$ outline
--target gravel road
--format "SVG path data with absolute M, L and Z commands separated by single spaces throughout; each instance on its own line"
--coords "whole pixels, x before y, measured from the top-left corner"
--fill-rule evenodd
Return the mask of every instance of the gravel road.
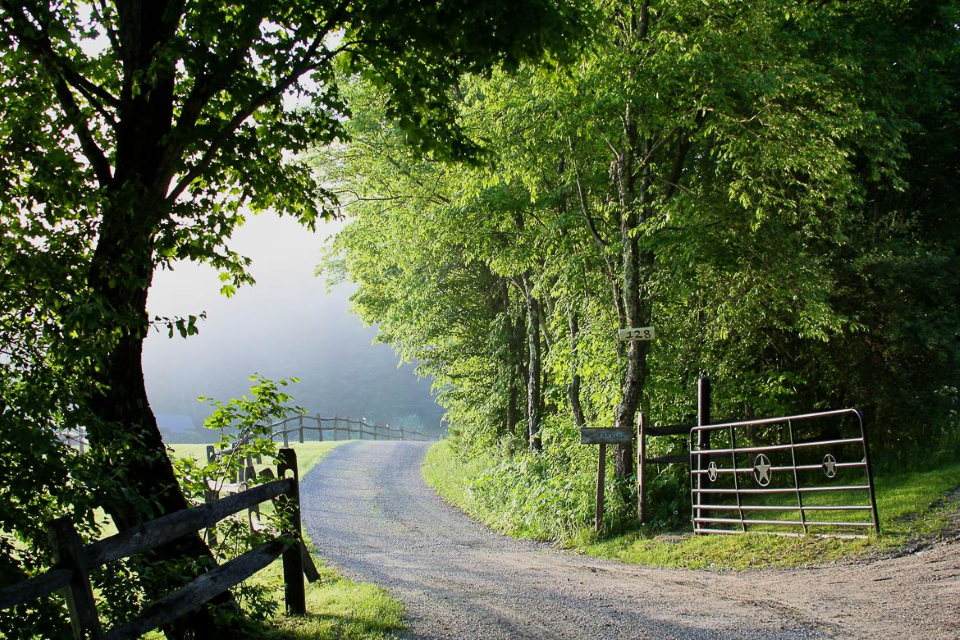
M 834 637 L 875 638 L 960 638 L 960 540 L 937 544 L 920 552 L 877 562 L 839 565 L 807 570 L 734 573 L 652 569 L 596 559 L 498 535 L 442 501 L 422 480 L 419 466 L 430 443 L 398 442 L 353 442 L 337 448 L 300 482 L 304 525 L 323 556 L 349 576 L 385 587 L 406 605 L 408 630 L 401 637 L 418 639 L 623 638 L 811 638 Z

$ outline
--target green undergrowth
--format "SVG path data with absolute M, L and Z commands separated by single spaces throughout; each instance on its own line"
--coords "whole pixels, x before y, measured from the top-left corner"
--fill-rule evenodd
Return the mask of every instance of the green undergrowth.
M 307 585 L 306 596 L 307 614 L 303 616 L 291 616 L 279 615 L 271 621 L 270 628 L 264 630 L 261 637 L 272 640 L 322 640 L 333 639 L 356 640 L 365 639 L 370 640 L 392 637 L 393 633 L 403 628 L 404 607 L 384 589 L 368 583 L 358 583 L 341 576 L 318 560 L 317 565 L 322 578 L 319 582 Z M 282 563 L 278 560 L 252 578 L 254 583 L 268 585 L 271 590 L 271 595 L 282 611 L 283 594 Z
M 875 481 L 882 536 L 855 540 L 815 537 L 785 537 L 765 534 L 693 536 L 690 532 L 645 527 L 597 536 L 590 525 L 595 494 L 591 492 L 578 515 L 557 513 L 560 501 L 543 498 L 557 492 L 557 476 L 525 473 L 492 456 L 461 460 L 449 442 L 442 442 L 430 449 L 422 467 L 425 480 L 445 499 L 498 531 L 519 537 L 548 540 L 590 555 L 650 566 L 723 569 L 806 566 L 898 552 L 917 540 L 935 538 L 948 532 L 956 536 L 956 524 L 949 521 L 957 513 L 957 495 L 950 493 L 960 485 L 960 462 L 947 463 L 930 470 L 878 475 Z M 594 481 L 590 470 L 581 469 L 582 483 Z M 570 486 L 575 493 L 584 493 L 573 479 Z M 559 475 L 571 475 L 579 470 L 565 469 Z M 524 502 L 522 492 L 531 497 Z
M 385 590 L 372 584 L 355 582 L 342 576 L 326 565 L 308 539 L 307 543 L 321 576 L 319 582 L 306 584 L 307 615 L 301 616 L 287 616 L 282 613 L 284 593 L 282 563 L 280 558 L 248 580 L 253 585 L 266 587 L 270 597 L 277 605 L 278 614 L 251 637 L 273 640 L 373 640 L 392 637 L 395 632 L 403 628 L 404 607 Z M 297 443 L 292 445 L 297 452 L 299 472 L 301 478 L 334 448 L 345 442 Z M 193 457 L 199 460 L 206 460 L 206 444 L 177 444 L 170 447 L 176 457 Z M 153 632 L 148 638 L 163 638 L 159 632 Z
M 299 472 L 301 478 L 333 449 L 348 441 L 334 441 L 326 442 L 291 443 L 291 447 L 296 452 Z M 183 458 L 191 457 L 201 462 L 206 461 L 207 444 L 173 444 L 168 446 L 174 457 Z M 258 465 L 254 464 L 258 471 L 271 465 L 264 464 Z

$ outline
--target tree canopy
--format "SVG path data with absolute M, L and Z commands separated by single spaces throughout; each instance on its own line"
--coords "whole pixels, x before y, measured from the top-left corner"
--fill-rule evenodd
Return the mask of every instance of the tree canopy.
M 715 380 L 715 417 L 734 419 L 845 406 L 864 408 L 882 460 L 906 459 L 919 443 L 945 453 L 957 439 L 957 234 L 949 224 L 957 209 L 945 176 L 956 174 L 957 2 L 878 3 L 672 2 L 594 2 L 591 44 L 561 73 L 525 65 L 515 74 L 473 78 L 463 84 L 463 127 L 483 143 L 485 163 L 471 168 L 429 161 L 403 150 L 403 133 L 384 108 L 346 122 L 353 143 L 320 156 L 333 185 L 349 193 L 350 224 L 339 236 L 329 268 L 358 282 L 354 305 L 365 320 L 381 323 L 381 339 L 394 343 L 436 377 L 463 452 L 478 453 L 500 442 L 512 451 L 550 439 L 555 476 L 528 471 L 527 481 L 552 492 L 577 458 L 575 426 L 633 426 L 640 409 L 652 423 L 690 423 L 695 410 L 694 381 L 705 371 Z M 616 329 L 653 325 L 658 336 L 655 342 L 618 343 Z M 632 452 L 623 447 L 615 460 L 621 476 L 632 474 Z M 350 88 L 382 106 L 374 86 Z
M 153 322 L 185 336 L 197 331 L 196 318 L 147 318 L 146 299 L 154 270 L 185 259 L 208 262 L 222 272 L 225 294 L 250 281 L 246 259 L 230 250 L 227 240 L 246 212 L 269 208 L 296 217 L 310 228 L 336 200 L 296 154 L 343 138 L 351 107 L 340 91 L 338 75 L 362 77 L 384 91 L 386 112 L 400 123 L 408 143 L 435 157 L 466 158 L 476 149 L 456 119 L 456 86 L 461 74 L 516 68 L 526 60 L 543 57 L 563 58 L 580 25 L 580 9 L 573 3 L 550 0 L 508 2 L 441 1 L 224 2 L 204 0 L 55 2 L 1 0 L 0 5 L 0 146 L 0 215 L 3 221 L 0 327 L 3 455 L 21 461 L 35 451 L 58 471 L 41 475 L 54 484 L 36 487 L 22 464 L 17 468 L 0 521 L 8 550 L 16 539 L 28 541 L 28 560 L 12 558 L 6 580 L 11 582 L 47 555 L 36 533 L 41 519 L 77 506 L 66 492 L 54 490 L 73 461 L 53 435 L 65 426 L 87 425 L 96 464 L 114 484 L 100 486 L 90 506 L 102 506 L 121 528 L 186 505 L 166 455 L 144 389 L 141 362 L 142 340 Z M 160 550 L 160 557 L 210 557 L 195 535 Z M 168 633 L 214 636 L 209 615 L 201 614 Z M 47 508 L 27 524 L 17 522 L 40 489 Z

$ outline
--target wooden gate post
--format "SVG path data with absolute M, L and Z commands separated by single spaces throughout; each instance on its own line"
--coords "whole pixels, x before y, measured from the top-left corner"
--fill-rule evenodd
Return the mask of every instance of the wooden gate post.
M 598 534 L 601 530 L 604 507 L 605 472 L 606 460 L 606 444 L 600 442 L 599 449 L 596 506 L 595 521 L 595 530 Z
M 645 436 L 645 417 L 642 411 L 638 416 L 638 437 L 637 460 L 638 506 L 638 519 L 641 524 L 645 523 L 647 519 L 647 513 L 645 493 L 646 488 L 645 477 Z
M 702 427 L 711 423 L 710 411 L 711 405 L 711 385 L 709 377 L 703 376 L 698 379 L 698 393 L 697 397 L 698 417 L 697 424 Z M 711 447 L 709 430 L 700 430 L 697 436 L 697 445 L 699 450 L 709 450 Z M 701 471 L 707 469 L 710 463 L 710 455 L 699 455 L 695 457 L 697 461 L 696 468 L 690 471 Z M 711 484 L 709 477 L 705 474 L 698 472 L 696 486 L 700 489 L 709 489 Z M 698 517 L 709 517 L 709 513 L 698 508 L 696 512 Z M 697 506 L 703 502 L 703 493 L 697 492 Z
M 303 545 L 302 537 L 299 494 L 299 481 L 297 459 L 295 451 L 289 448 L 283 448 L 278 452 L 277 463 L 277 472 L 278 478 L 285 478 L 288 471 L 292 472 L 293 486 L 289 495 L 289 502 L 291 509 L 291 531 L 286 533 L 295 539 L 295 543 L 283 553 L 282 558 L 285 591 L 285 607 L 288 615 L 301 615 L 306 614 L 304 578 L 304 568 L 301 549 Z
M 54 554 L 54 560 L 61 568 L 71 570 L 71 579 L 69 584 L 64 590 L 70 616 L 70 620 L 74 638 L 81 640 L 88 638 L 99 640 L 103 636 L 89 579 L 81 557 L 81 541 L 71 521 L 67 518 L 58 518 L 50 523 L 49 538 Z

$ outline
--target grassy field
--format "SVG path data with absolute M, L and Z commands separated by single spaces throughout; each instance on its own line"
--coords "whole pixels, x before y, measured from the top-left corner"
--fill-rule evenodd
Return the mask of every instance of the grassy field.
M 590 555 L 650 566 L 725 569 L 740 569 L 767 567 L 800 567 L 894 552 L 916 539 L 937 536 L 947 527 L 949 516 L 957 511 L 957 499 L 945 497 L 960 484 L 960 462 L 953 462 L 928 471 L 878 476 L 875 483 L 882 535 L 866 539 L 842 540 L 835 538 L 802 537 L 792 538 L 755 533 L 737 536 L 708 535 L 694 536 L 688 531 L 666 532 L 640 528 L 609 537 L 598 538 L 591 529 L 585 527 L 567 539 L 559 541 L 562 545 Z M 503 512 L 477 501 L 469 490 L 469 479 L 483 473 L 482 462 L 458 460 L 448 442 L 433 446 L 423 464 L 423 476 L 447 501 L 457 506 L 473 517 L 501 531 L 509 532 Z
M 280 614 L 271 620 L 268 628 L 264 628 L 260 637 L 275 640 L 373 640 L 391 637 L 394 632 L 403 628 L 404 607 L 383 589 L 371 584 L 354 582 L 339 575 L 331 568 L 324 566 L 321 550 L 312 549 L 312 543 L 307 540 L 321 575 L 321 581 L 306 584 L 307 615 L 291 617 Z M 299 472 L 302 478 L 330 451 L 344 442 L 332 442 L 292 444 L 297 453 Z M 271 597 L 283 611 L 282 563 L 279 559 L 250 579 L 251 584 L 267 587 Z M 176 457 L 193 457 L 201 461 L 206 460 L 206 444 L 183 444 L 170 447 Z M 147 638 L 162 638 L 161 634 L 155 632 Z
M 300 477 L 302 477 L 333 449 L 346 441 L 293 443 L 290 446 L 296 451 Z M 182 458 L 191 457 L 201 462 L 206 462 L 206 444 L 175 444 L 168 447 L 176 458 Z M 256 465 L 259 470 L 267 465 Z

